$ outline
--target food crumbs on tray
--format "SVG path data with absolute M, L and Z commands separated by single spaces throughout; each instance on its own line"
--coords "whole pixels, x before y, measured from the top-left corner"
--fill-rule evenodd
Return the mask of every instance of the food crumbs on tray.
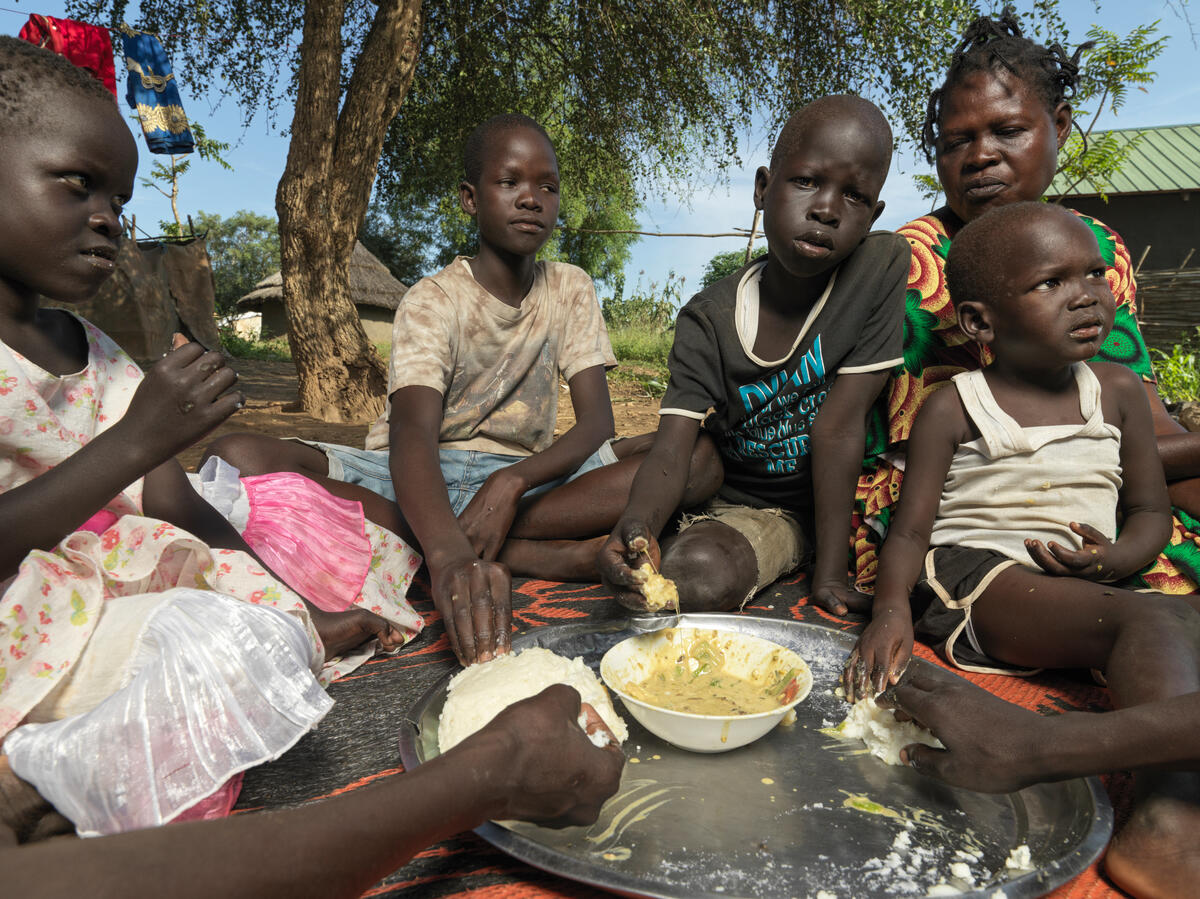
M 624 861 L 629 859 L 633 852 L 627 847 L 614 847 L 613 849 L 603 852 L 601 857 L 606 860 L 611 861 Z
M 926 897 L 958 896 L 962 894 L 961 890 L 947 883 L 943 882 L 932 886 L 926 894 Z
M 771 785 L 775 783 L 774 778 L 766 777 L 761 778 L 761 783 L 767 785 Z
M 969 886 L 973 886 L 975 882 L 975 877 L 968 864 L 960 861 L 958 862 L 953 862 L 949 865 L 949 869 L 951 876 L 965 883 Z
M 1021 844 L 1012 849 L 1005 863 L 1005 867 L 1010 870 L 1019 871 L 1033 870 L 1035 866 L 1032 861 L 1030 847 L 1025 844 Z
M 880 804 L 861 794 L 855 794 L 840 790 L 848 797 L 842 803 L 843 807 L 850 808 L 870 814 L 902 820 L 904 816 L 894 810 Z

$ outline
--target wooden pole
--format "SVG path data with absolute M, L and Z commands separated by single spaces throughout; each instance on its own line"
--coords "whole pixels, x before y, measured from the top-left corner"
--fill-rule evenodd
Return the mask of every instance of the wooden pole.
M 754 242 L 756 238 L 756 231 L 761 218 L 761 210 L 756 209 L 753 218 L 745 253 L 744 264 L 748 264 L 751 260 L 754 247 Z
M 1140 272 L 1140 270 L 1151 248 L 1151 245 L 1147 245 L 1144 249 L 1135 267 L 1134 276 L 1136 277 Z
M 1191 248 L 1176 272 L 1176 276 L 1172 280 L 1168 286 L 1168 288 L 1173 287 L 1178 279 L 1178 274 L 1184 270 L 1195 252 L 1195 248 Z

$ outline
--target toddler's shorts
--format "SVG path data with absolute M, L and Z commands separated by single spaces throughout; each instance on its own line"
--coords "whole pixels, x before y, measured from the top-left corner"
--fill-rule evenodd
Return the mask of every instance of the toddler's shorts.
M 914 627 L 915 636 L 936 649 L 950 664 L 967 671 L 1028 677 L 1042 669 L 1021 668 L 991 658 L 981 648 L 971 621 L 972 606 L 1001 572 L 1020 563 L 994 550 L 955 546 L 931 547 L 924 558 L 924 577 L 915 587 L 912 599 L 915 608 L 926 607 Z

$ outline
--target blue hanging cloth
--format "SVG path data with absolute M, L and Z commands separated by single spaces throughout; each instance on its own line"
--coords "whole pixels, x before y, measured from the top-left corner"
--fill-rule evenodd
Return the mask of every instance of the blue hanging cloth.
M 128 75 L 126 98 L 128 104 L 138 115 L 151 153 L 180 155 L 192 152 L 195 146 L 182 105 L 171 64 L 159 40 L 153 35 L 134 31 L 126 26 L 122 28 L 122 40 Z

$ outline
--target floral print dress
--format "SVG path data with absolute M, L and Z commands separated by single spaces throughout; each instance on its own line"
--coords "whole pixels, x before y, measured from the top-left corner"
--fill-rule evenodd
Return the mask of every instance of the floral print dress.
M 0 584 L 0 738 L 14 728 L 69 672 L 91 636 L 107 597 L 162 591 L 178 585 L 212 590 L 251 603 L 270 605 L 300 617 L 320 657 L 324 653 L 301 598 L 242 551 L 214 549 L 172 524 L 142 516 L 142 482 L 139 478 L 105 506 L 117 521 L 99 533 L 79 531 L 67 536 L 51 551 L 31 551 L 14 577 Z M 85 370 L 66 376 L 51 375 L 0 342 L 0 492 L 16 488 L 61 463 L 121 418 L 143 377 L 142 371 L 112 340 L 82 318 L 90 355 Z M 365 530 L 372 543 L 371 564 L 355 603 L 377 612 L 402 627 L 411 640 L 422 627 L 421 619 L 403 597 L 421 559 L 397 537 L 371 525 Z M 324 684 L 354 668 L 369 656 L 369 651 L 327 664 L 319 679 Z
M 898 501 L 903 477 L 903 447 L 919 409 L 932 392 L 946 385 L 956 373 L 982 368 L 991 361 L 991 353 L 967 337 L 959 327 L 946 285 L 944 267 L 952 239 L 943 222 L 932 214 L 910 222 L 898 231 L 909 240 L 912 249 L 904 328 L 904 364 L 893 375 L 872 412 L 868 428 L 867 459 L 856 492 L 853 545 L 855 583 L 861 589 L 874 589 L 878 552 Z M 1148 351 L 1136 321 L 1136 287 L 1128 250 L 1119 236 L 1098 220 L 1076 213 L 1094 232 L 1107 267 L 1107 280 L 1117 303 L 1114 325 L 1096 360 L 1125 364 L 1149 384 L 1155 381 Z M 1150 589 L 1166 593 L 1191 593 L 1200 585 L 1200 524 L 1183 510 L 1173 509 L 1173 533 L 1165 550 L 1144 569 L 1122 584 L 1133 589 Z

